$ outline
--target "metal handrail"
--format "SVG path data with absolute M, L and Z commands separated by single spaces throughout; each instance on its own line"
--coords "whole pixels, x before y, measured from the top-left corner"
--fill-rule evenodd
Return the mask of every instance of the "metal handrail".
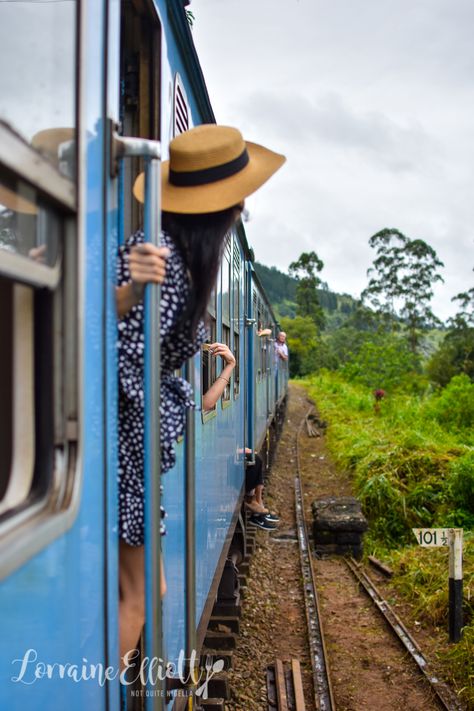
M 188 686 L 192 688 L 195 684 L 195 670 L 191 664 L 193 653 L 196 649 L 196 573 L 195 558 L 196 544 L 195 525 L 195 502 L 196 498 L 195 475 L 195 415 L 194 410 L 190 408 L 186 413 L 185 462 L 185 583 L 186 587 L 185 594 L 185 658 L 187 662 L 186 676 L 189 680 Z M 195 381 L 194 374 L 194 362 L 192 358 L 186 363 L 186 379 L 194 390 Z
M 150 660 L 163 660 L 162 642 L 161 569 L 161 537 L 160 533 L 161 515 L 161 502 L 160 481 L 161 477 L 160 422 L 160 290 L 159 284 L 149 284 L 146 289 L 145 298 L 145 375 L 144 379 L 145 397 L 145 465 L 144 469 L 145 491 L 145 570 L 146 594 L 145 655 Z M 161 175 L 159 158 L 155 157 L 146 159 L 145 178 L 145 238 L 156 246 L 160 245 L 161 215 L 159 200 Z M 146 711 L 162 711 L 164 707 L 164 699 L 161 693 L 162 689 L 156 689 L 148 677 L 147 686 L 153 693 L 146 698 Z
M 161 513 L 160 473 L 161 469 L 160 432 L 160 290 L 159 284 L 148 284 L 145 291 L 145 334 L 144 376 L 145 410 L 144 414 L 145 446 L 144 473 L 145 495 L 145 655 L 148 659 L 147 689 L 151 692 L 145 699 L 145 711 L 163 711 L 165 702 L 162 684 L 157 688 L 150 675 L 163 665 L 161 582 L 161 537 L 160 533 Z M 145 214 L 144 219 L 145 239 L 158 247 L 160 243 L 161 223 L 160 190 L 161 186 L 161 172 L 160 167 L 161 149 L 160 142 L 141 138 L 124 137 L 113 131 L 111 138 L 111 161 L 110 170 L 113 177 L 118 174 L 118 160 L 128 157 L 145 157 Z

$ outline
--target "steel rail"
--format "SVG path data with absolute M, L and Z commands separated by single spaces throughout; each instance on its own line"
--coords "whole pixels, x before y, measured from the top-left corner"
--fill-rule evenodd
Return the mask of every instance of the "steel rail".
M 441 708 L 447 711 L 462 711 L 462 706 L 453 692 L 431 671 L 429 663 L 423 654 L 420 648 L 394 610 L 384 598 L 373 582 L 353 558 L 344 558 L 346 565 L 368 595 L 377 609 L 385 619 L 394 635 L 398 638 L 410 655 L 428 682 Z
M 299 439 L 302 428 L 306 421 L 306 416 L 301 422 L 296 435 L 296 450 L 297 470 L 294 483 L 295 489 L 295 500 L 296 522 L 302 572 L 306 614 L 313 678 L 315 706 L 318 711 L 335 711 L 336 708 L 333 695 L 323 631 L 311 552 L 304 510 L 304 499 L 300 472 Z

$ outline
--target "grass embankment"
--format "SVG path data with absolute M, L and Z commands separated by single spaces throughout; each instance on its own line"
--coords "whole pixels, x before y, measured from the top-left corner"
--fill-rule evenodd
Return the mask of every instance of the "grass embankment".
M 411 527 L 463 527 L 465 532 L 464 567 L 465 628 L 462 641 L 449 650 L 446 666 L 469 708 L 474 708 L 474 385 L 464 376 L 455 377 L 441 393 L 422 397 L 403 394 L 387 395 L 380 404 L 380 411 L 375 413 L 373 393 L 366 388 L 346 381 L 338 374 L 322 372 L 303 381 L 316 403 L 321 416 L 328 421 L 327 443 L 331 456 L 338 466 L 350 472 L 353 478 L 355 492 L 371 525 L 365 543 L 366 552 L 376 554 L 389 561 L 395 570 L 394 585 L 411 604 L 417 617 L 438 626 L 447 624 L 447 551 L 443 549 L 422 549 L 416 545 Z

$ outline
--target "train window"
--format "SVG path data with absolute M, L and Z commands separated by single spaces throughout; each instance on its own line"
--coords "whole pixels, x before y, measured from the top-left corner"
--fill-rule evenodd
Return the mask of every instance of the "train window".
M 76 80 L 76 49 L 77 1 L 69 2 L 0 2 L 0 44 L 2 55 L 2 66 L 9 69 L 0 73 L 0 94 L 2 98 L 0 112 L 0 122 L 9 127 L 50 160 L 50 145 L 43 141 L 37 142 L 37 137 L 52 129 L 75 126 L 76 102 L 75 92 Z M 64 166 L 60 164 L 58 168 L 62 172 Z
M 232 350 L 231 335 L 231 315 L 230 311 L 231 305 L 231 243 L 230 236 L 228 236 L 224 248 L 224 252 L 221 266 L 221 270 L 222 326 L 222 341 Z M 232 380 L 225 388 L 221 399 L 223 407 L 227 407 L 231 399 L 231 388 Z
M 217 336 L 217 291 L 215 287 L 211 294 L 207 315 L 209 336 L 207 343 L 202 346 L 201 353 L 201 407 L 202 405 L 202 396 L 212 385 L 215 381 L 217 376 L 216 367 L 216 359 L 210 355 L 208 347 L 210 343 L 216 342 Z M 210 410 L 202 411 L 202 418 L 204 422 L 211 418 L 216 412 L 216 405 Z
M 241 272 L 241 258 L 238 240 L 234 236 L 233 247 L 233 286 L 232 290 L 233 296 L 233 312 L 232 316 L 234 339 L 234 356 L 236 360 L 236 364 L 234 370 L 234 398 L 237 398 L 240 392 L 240 294 Z

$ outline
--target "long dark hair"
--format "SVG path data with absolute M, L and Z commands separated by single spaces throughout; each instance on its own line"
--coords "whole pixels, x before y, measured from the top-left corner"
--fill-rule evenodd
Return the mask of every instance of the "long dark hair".
M 234 206 L 223 211 L 201 214 L 182 214 L 167 212 L 162 212 L 162 222 L 164 230 L 170 235 L 179 250 L 190 273 L 190 290 L 186 305 L 174 328 L 175 332 L 183 328 L 189 337 L 194 337 L 197 325 L 200 319 L 204 317 L 211 293 L 216 281 L 224 243 L 224 238 L 236 220 L 236 213 L 240 212 L 240 206 Z

